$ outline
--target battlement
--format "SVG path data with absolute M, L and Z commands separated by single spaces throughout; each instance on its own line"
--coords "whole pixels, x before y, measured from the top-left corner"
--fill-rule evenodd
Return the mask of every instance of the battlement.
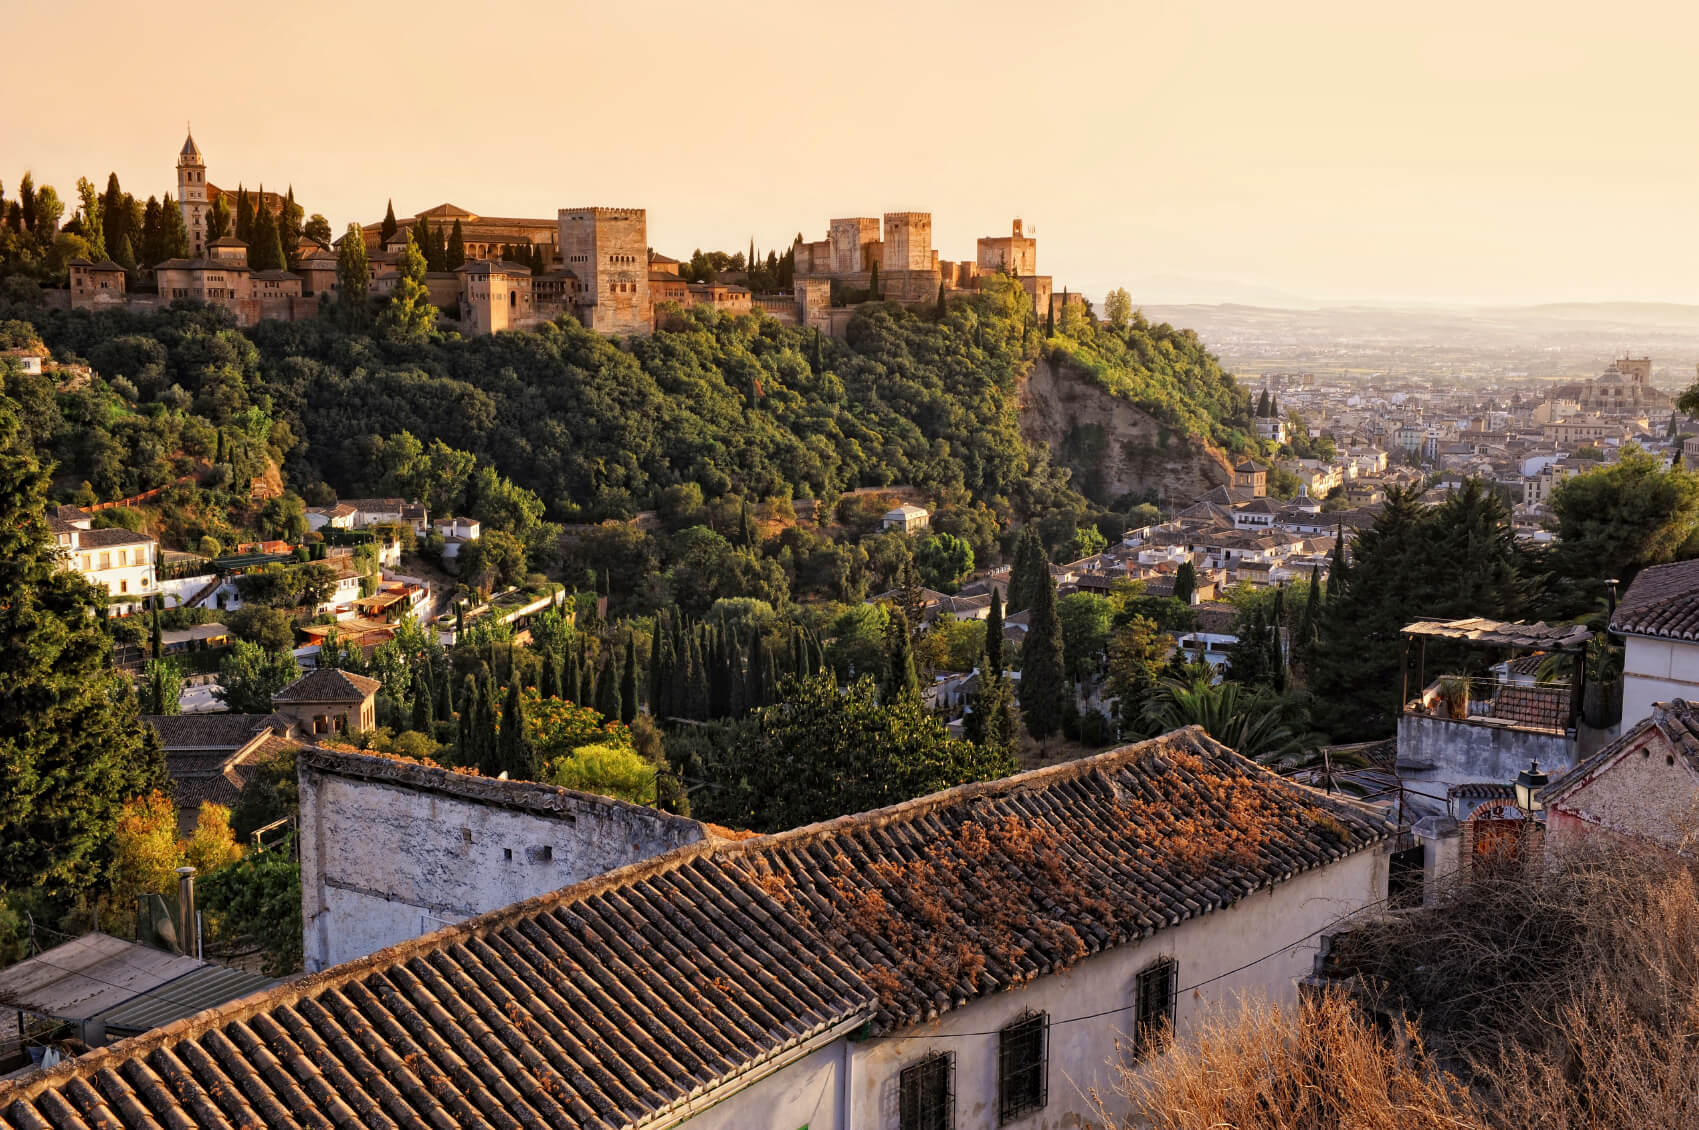
M 646 209 L 626 207 L 588 206 L 586 207 L 564 208 L 558 209 L 558 216 L 561 220 L 574 219 L 613 219 L 642 220 L 646 219 Z

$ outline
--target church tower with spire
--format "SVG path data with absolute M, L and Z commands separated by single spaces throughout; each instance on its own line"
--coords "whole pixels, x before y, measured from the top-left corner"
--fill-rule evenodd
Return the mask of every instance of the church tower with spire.
M 178 200 L 189 241 L 192 256 L 198 258 L 204 255 L 207 242 L 208 196 L 205 162 L 192 136 L 191 130 L 182 148 L 177 162 L 178 178 Z

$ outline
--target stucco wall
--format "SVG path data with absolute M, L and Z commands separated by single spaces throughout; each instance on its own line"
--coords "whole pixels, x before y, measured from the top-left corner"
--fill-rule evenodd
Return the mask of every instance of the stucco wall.
M 1625 641 L 1623 706 L 1620 732 L 1624 733 L 1651 715 L 1652 704 L 1680 698 L 1699 702 L 1699 644 L 1668 640 L 1629 636 Z
M 1400 777 L 1449 786 L 1466 783 L 1509 783 L 1533 761 L 1554 778 L 1579 760 L 1575 740 L 1563 735 L 1524 730 L 1439 716 L 1405 713 L 1398 722 L 1397 757 Z
M 1142 943 L 1092 957 L 1065 973 L 1041 977 L 1021 989 L 1000 993 L 950 1013 L 933 1024 L 903 1031 L 900 1039 L 875 1039 L 854 1044 L 852 1130 L 897 1130 L 899 1076 L 903 1067 L 937 1051 L 955 1052 L 956 1130 L 990 1130 L 998 1126 L 997 1091 L 998 1039 L 992 1034 L 1030 1010 L 1050 1013 L 1049 1100 L 1046 1108 L 1006 1124 L 1024 1130 L 1076 1128 L 1093 1113 L 1087 1097 L 1094 1089 L 1117 1110 L 1112 1090 L 1116 1042 L 1132 1031 L 1131 1013 L 1124 1011 L 1072 1023 L 1055 1022 L 1130 1006 L 1136 974 L 1163 956 L 1178 961 L 1177 1029 L 1182 1038 L 1212 1006 L 1233 1007 L 1247 997 L 1286 1003 L 1296 1000 L 1296 981 L 1312 971 L 1321 931 L 1352 912 L 1386 897 L 1387 852 L 1377 848 L 1255 894 L 1224 911 L 1207 914 L 1162 931 Z
M 840 1130 L 844 1125 L 839 1116 L 841 1071 L 849 1042 L 840 1038 L 722 1100 L 702 1107 L 700 1113 L 687 1116 L 681 1124 L 691 1130 L 801 1130 Z
M 349 960 L 452 923 L 551 891 L 703 838 L 702 824 L 602 797 L 539 785 L 477 778 L 380 757 L 314 752 L 301 757 L 299 777 L 305 967 L 309 972 Z
M 1554 801 L 1550 826 L 1553 831 L 1552 850 L 1564 850 L 1574 843 L 1576 831 L 1601 828 L 1629 835 L 1654 839 L 1672 846 L 1684 845 L 1699 829 L 1699 775 L 1654 726 L 1629 747 L 1593 772 L 1590 778 Z

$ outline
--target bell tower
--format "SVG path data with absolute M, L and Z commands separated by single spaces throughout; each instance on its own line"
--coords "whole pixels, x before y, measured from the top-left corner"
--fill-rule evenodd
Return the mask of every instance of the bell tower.
M 181 150 L 177 163 L 178 177 L 178 199 L 191 250 L 191 255 L 198 258 L 204 255 L 206 246 L 208 199 L 205 163 L 201 153 L 193 139 L 191 130 Z

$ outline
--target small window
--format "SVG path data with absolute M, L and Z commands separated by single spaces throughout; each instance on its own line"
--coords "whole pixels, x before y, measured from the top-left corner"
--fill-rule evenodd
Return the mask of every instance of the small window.
M 1043 1108 L 1047 1103 L 1047 1052 L 1048 1016 L 1044 1013 L 1027 1014 L 999 1032 L 999 1124 L 1006 1124 L 1029 1113 Z
M 504 848 L 504 859 L 510 862 L 513 858 L 513 850 L 510 848 Z
M 900 1130 L 952 1130 L 954 1097 L 953 1092 L 954 1053 L 940 1053 L 928 1057 L 902 1070 L 900 1077 Z
M 1133 1035 L 1134 1055 L 1140 1058 L 1151 1053 L 1172 1028 L 1175 1020 L 1177 981 L 1177 964 L 1172 958 L 1163 958 L 1137 974 L 1135 986 L 1135 1025 Z

